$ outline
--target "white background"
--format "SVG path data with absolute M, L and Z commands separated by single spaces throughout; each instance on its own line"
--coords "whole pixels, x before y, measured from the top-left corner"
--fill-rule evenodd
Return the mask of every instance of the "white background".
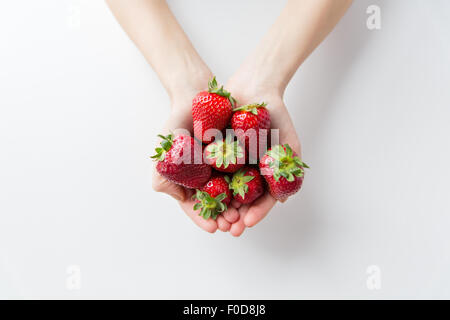
M 450 298 L 450 190 L 449 186 L 450 54 L 449 0 L 357 0 L 336 29 L 303 65 L 287 89 L 286 101 L 302 140 L 305 160 L 311 167 L 301 193 L 283 205 L 278 205 L 263 222 L 237 239 L 221 232 L 211 235 L 199 230 L 168 197 L 151 191 L 151 156 L 156 135 L 168 114 L 169 100 L 155 75 L 101 0 L 8 1 L 0 5 L 0 298 L 423 298 Z M 262 1 L 170 0 L 170 4 L 191 39 L 220 81 L 224 83 L 271 25 L 285 1 Z M 366 29 L 367 7 L 373 3 L 381 7 L 382 29 L 373 31 Z M 381 269 L 381 290 L 368 290 L 366 269 L 373 264 Z M 81 288 L 67 286 L 75 275 L 66 273 L 72 264 L 81 271 Z

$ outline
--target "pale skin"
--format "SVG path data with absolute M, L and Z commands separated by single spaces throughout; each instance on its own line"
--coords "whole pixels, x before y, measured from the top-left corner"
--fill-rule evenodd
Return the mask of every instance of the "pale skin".
M 300 156 L 301 145 L 292 120 L 283 101 L 283 97 L 286 87 L 298 68 L 331 31 L 347 10 L 353 0 L 289 0 L 280 15 L 259 44 L 238 69 L 225 85 L 241 105 L 266 101 L 271 114 L 272 128 L 280 128 L 280 140 L 283 144 L 288 143 Z M 191 102 L 194 96 L 207 88 L 207 82 L 212 78 L 213 74 L 201 58 L 171 12 L 165 0 L 106 0 L 109 6 L 119 22 L 155 71 L 167 91 L 171 101 L 171 114 L 163 129 L 163 133 L 180 128 L 192 128 Z M 216 220 L 205 220 L 192 209 L 194 202 L 191 198 L 192 192 L 168 181 L 154 171 L 152 184 L 155 191 L 166 193 L 178 201 L 182 209 L 199 227 L 208 232 L 213 233 L 218 229 L 225 232 L 229 231 L 234 236 L 240 236 L 247 227 L 253 227 L 267 215 L 277 202 L 268 192 L 250 205 L 241 206 L 236 201 Z

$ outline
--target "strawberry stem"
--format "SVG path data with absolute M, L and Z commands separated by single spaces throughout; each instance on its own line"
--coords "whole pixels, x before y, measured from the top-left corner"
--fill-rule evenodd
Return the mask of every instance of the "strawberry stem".
M 215 75 L 212 80 L 209 81 L 208 86 L 208 92 L 217 94 L 226 98 L 229 100 L 233 108 L 234 108 L 236 104 L 236 100 L 232 97 L 230 92 L 226 91 L 222 85 L 219 89 Z
M 223 212 L 227 210 L 227 205 L 222 202 L 227 196 L 226 192 L 218 195 L 214 198 L 206 192 L 201 191 L 197 190 L 195 195 L 192 198 L 199 201 L 193 207 L 194 211 L 200 210 L 199 216 L 202 216 L 206 220 L 210 218 L 216 220 L 218 215 Z
M 228 135 L 225 140 L 215 142 L 207 146 L 207 150 L 209 153 L 207 157 L 209 159 L 216 159 L 216 167 L 220 168 L 221 166 L 225 169 L 231 164 L 236 164 L 238 158 L 242 158 L 244 156 L 244 152 L 238 141 L 233 141 L 233 135 Z
M 155 148 L 155 150 L 156 154 L 150 157 L 156 161 L 164 161 L 166 152 L 168 152 L 172 146 L 173 142 L 173 134 L 170 134 L 166 136 L 160 135 L 157 136 L 163 140 L 160 143 L 161 147 L 159 147 Z
M 274 159 L 268 164 L 273 170 L 273 175 L 275 180 L 279 181 L 280 177 L 284 177 L 287 181 L 291 182 L 295 180 L 295 177 L 302 177 L 304 174 L 304 168 L 309 168 L 298 156 L 294 156 L 291 147 L 287 144 L 283 145 L 277 145 L 267 152 L 268 155 Z
M 241 199 L 245 199 L 245 196 L 249 189 L 247 183 L 251 181 L 256 177 L 252 176 L 245 176 L 247 170 L 241 169 L 235 173 L 229 186 L 230 189 L 233 190 L 233 196 L 235 196 L 238 194 L 243 198 Z
M 259 104 L 258 103 L 248 104 L 234 109 L 233 111 L 243 111 L 250 112 L 256 115 L 258 114 L 258 108 L 265 108 L 267 105 L 267 103 L 263 102 Z

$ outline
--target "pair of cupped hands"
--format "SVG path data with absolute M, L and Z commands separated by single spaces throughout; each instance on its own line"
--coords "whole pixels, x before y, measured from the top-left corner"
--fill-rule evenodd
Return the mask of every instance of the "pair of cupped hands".
M 237 237 L 241 235 L 247 227 L 253 227 L 263 219 L 275 205 L 277 201 L 267 192 L 250 205 L 242 205 L 234 200 L 226 211 L 219 215 L 216 220 L 210 219 L 206 220 L 192 209 L 196 201 L 191 198 L 195 191 L 184 188 L 169 181 L 163 177 L 154 169 L 153 173 L 152 186 L 155 191 L 165 193 L 176 199 L 182 209 L 194 223 L 207 232 L 214 233 L 218 230 L 228 232 Z M 271 127 L 279 130 L 280 143 L 287 143 L 301 156 L 301 146 L 293 122 L 283 101 L 282 92 L 269 85 L 252 81 L 239 76 L 233 76 L 224 87 L 237 101 L 237 106 L 253 103 L 266 102 L 271 118 Z M 213 74 L 206 74 L 190 81 L 170 94 L 171 102 L 171 114 L 163 129 L 164 134 L 180 128 L 188 129 L 192 134 L 193 123 L 191 108 L 193 99 L 198 92 L 207 90 L 208 81 L 213 78 Z

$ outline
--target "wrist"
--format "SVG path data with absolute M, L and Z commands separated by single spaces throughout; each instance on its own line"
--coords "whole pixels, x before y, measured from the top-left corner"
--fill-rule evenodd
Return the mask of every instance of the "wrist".
M 273 104 L 278 105 L 283 99 L 284 88 L 279 83 L 271 81 L 266 81 L 266 78 L 258 77 L 253 77 L 251 73 L 245 74 L 238 72 L 237 74 L 233 75 L 227 83 L 226 88 L 237 101 L 238 106 L 248 104 L 265 102 L 271 105 Z
M 241 93 L 241 97 L 234 97 L 240 100 L 247 100 L 252 97 L 271 98 L 277 98 L 282 99 L 287 84 L 282 77 L 276 76 L 276 73 L 271 71 L 267 66 L 260 66 L 262 67 L 248 65 L 244 65 L 231 77 L 226 88 L 233 94 L 235 91 Z
M 207 90 L 208 86 L 208 81 L 212 79 L 213 76 L 210 70 L 206 68 L 205 69 L 199 68 L 199 69 L 186 72 L 181 72 L 173 76 L 172 79 L 166 87 L 168 94 L 174 109 L 182 108 L 186 107 L 187 108 L 191 108 L 191 103 L 196 94 L 202 91 Z

